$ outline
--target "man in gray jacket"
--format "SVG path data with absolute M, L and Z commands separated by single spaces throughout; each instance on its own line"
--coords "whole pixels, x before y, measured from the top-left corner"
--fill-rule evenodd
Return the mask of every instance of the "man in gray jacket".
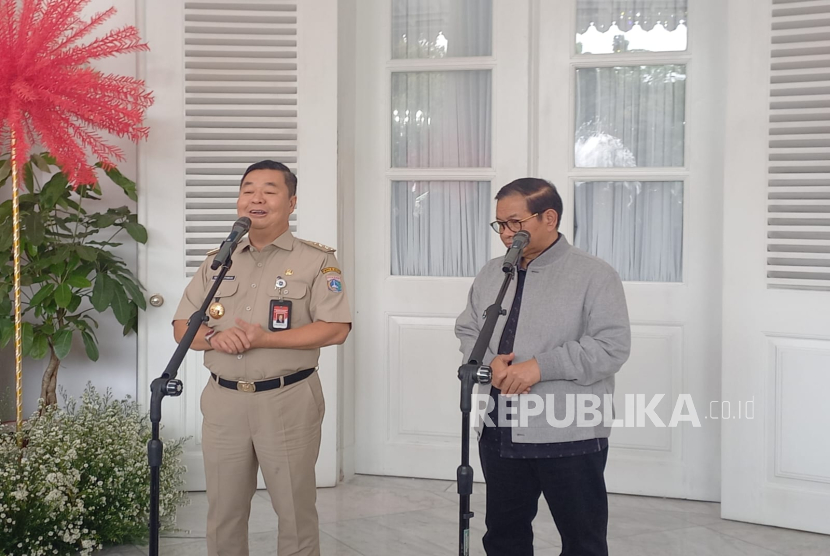
M 616 271 L 603 261 L 571 246 L 558 230 L 564 204 L 554 186 L 543 179 L 523 178 L 504 186 L 497 195 L 496 219 L 492 224 L 507 248 L 518 231 L 525 230 L 531 237 L 504 300 L 505 315 L 500 316 L 483 362 L 493 369 L 492 387 L 483 387 L 478 394 L 490 395 L 489 413 L 479 429 L 479 451 L 487 488 L 485 550 L 489 556 L 533 555 L 532 521 L 536 515 L 540 494 L 544 494 L 562 539 L 562 556 L 607 556 L 608 506 L 604 475 L 610 429 L 606 419 L 580 418 L 588 407 L 595 414 L 605 412 L 614 388 L 614 376 L 628 358 L 630 347 L 630 326 L 622 283 Z M 465 311 L 458 317 L 455 330 L 466 363 L 483 325 L 485 309 L 493 303 L 504 278 L 501 257 L 490 261 L 475 278 Z

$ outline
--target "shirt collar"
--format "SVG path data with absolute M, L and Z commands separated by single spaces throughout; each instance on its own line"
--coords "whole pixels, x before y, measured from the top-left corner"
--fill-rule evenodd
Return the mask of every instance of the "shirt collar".
M 274 240 L 270 244 L 278 248 L 289 251 L 293 250 L 295 242 L 295 238 L 289 229 Z M 252 247 L 248 236 L 247 235 L 240 241 L 239 248 L 242 251 L 248 250 Z
M 528 269 L 532 266 L 535 268 L 550 265 L 562 258 L 564 255 L 571 247 L 565 236 L 559 232 L 557 240 L 553 242 L 550 246 L 532 261 L 528 265 Z

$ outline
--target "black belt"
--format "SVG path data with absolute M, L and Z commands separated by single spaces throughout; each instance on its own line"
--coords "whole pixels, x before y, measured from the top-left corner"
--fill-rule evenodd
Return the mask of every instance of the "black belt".
M 233 381 L 224 379 L 211 372 L 212 377 L 219 385 L 229 389 L 238 390 L 244 392 L 259 392 L 266 391 L 290 385 L 305 379 L 317 370 L 316 367 L 296 372 L 287 376 L 257 382 L 241 381 Z

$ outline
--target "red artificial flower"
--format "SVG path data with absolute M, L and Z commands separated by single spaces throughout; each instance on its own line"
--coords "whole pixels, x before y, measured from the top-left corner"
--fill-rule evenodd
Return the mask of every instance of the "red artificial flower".
M 78 44 L 115 13 L 114 7 L 85 21 L 81 19 L 80 12 L 91 0 L 0 0 L 0 119 L 5 124 L 0 135 L 0 144 L 7 149 L 13 132 L 16 144 L 14 164 L 19 168 L 26 162 L 30 146 L 38 142 L 54 156 L 73 185 L 94 183 L 94 169 L 87 160 L 87 150 L 106 166 L 113 165 L 115 160 L 124 160 L 120 149 L 105 142 L 99 132 L 106 132 L 135 141 L 148 137 L 148 128 L 141 126 L 145 111 L 153 102 L 152 94 L 146 90 L 144 82 L 135 78 L 102 73 L 91 67 L 90 61 L 121 54 L 148 50 L 148 46 L 142 42 L 135 27 L 129 26 L 114 30 L 85 44 Z

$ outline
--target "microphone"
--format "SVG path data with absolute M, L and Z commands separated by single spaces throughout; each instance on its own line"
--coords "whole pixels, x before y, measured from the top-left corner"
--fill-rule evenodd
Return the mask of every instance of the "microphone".
M 222 243 L 217 254 L 211 264 L 211 269 L 215 270 L 221 266 L 226 266 L 241 239 L 249 231 L 251 224 L 251 219 L 247 217 L 241 217 L 235 222 L 229 235 Z
M 520 259 L 524 248 L 526 247 L 530 239 L 530 235 L 526 230 L 521 230 L 514 235 L 511 246 L 509 248 L 503 260 L 503 271 L 507 273 L 511 272 Z

